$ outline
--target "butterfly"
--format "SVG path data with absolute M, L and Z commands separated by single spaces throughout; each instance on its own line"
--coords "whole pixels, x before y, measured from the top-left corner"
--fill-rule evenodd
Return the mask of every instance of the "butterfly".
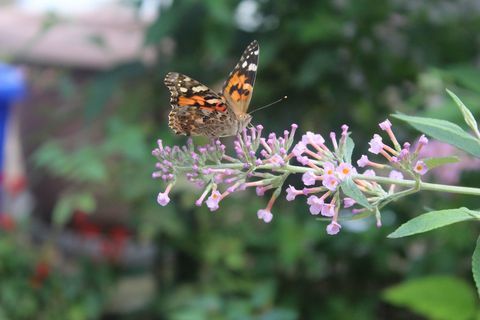
M 258 62 L 259 46 L 257 41 L 252 41 L 244 51 L 239 61 L 224 83 L 221 92 L 217 93 L 201 83 L 183 74 L 172 72 L 167 74 L 164 81 L 171 94 L 170 102 L 172 109 L 169 115 L 169 126 L 175 133 L 190 136 L 225 137 L 235 135 L 243 131 L 250 122 L 252 117 L 247 113 L 252 96 Z

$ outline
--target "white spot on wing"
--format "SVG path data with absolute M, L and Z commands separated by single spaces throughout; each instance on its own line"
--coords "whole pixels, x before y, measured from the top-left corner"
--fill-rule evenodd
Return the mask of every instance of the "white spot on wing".
M 247 61 L 244 61 L 242 65 L 242 68 L 246 68 L 247 64 Z
M 258 55 L 259 54 L 259 50 L 257 49 L 258 50 L 254 51 L 254 55 Z
M 208 90 L 209 89 L 205 86 L 201 85 L 193 87 L 192 86 L 192 91 L 196 93 L 199 92 Z
M 256 71 L 257 69 L 257 65 L 253 63 L 251 63 L 248 67 L 248 71 Z
M 189 90 L 187 88 L 181 87 L 179 90 L 184 93 L 185 93 Z

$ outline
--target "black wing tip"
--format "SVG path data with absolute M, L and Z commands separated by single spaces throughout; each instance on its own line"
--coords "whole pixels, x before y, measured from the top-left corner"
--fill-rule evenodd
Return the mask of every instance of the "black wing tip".
M 257 40 L 253 40 L 249 45 L 248 47 L 253 48 L 258 48 L 259 46 L 259 44 Z
M 168 72 L 165 76 L 164 81 L 166 84 L 170 82 L 170 84 L 173 80 L 174 82 L 174 79 L 178 78 L 179 74 L 176 72 Z

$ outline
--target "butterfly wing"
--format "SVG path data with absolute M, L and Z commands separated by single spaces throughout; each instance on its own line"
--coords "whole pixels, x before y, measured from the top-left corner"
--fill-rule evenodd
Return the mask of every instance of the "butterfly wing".
M 218 137 L 234 135 L 237 131 L 236 118 L 232 110 L 226 105 L 225 100 L 212 90 L 199 82 L 187 76 L 178 73 L 170 72 L 166 76 L 164 81 L 171 94 L 170 102 L 172 109 L 169 115 L 169 126 L 176 134 L 191 135 L 199 135 L 211 137 Z
M 222 93 L 228 104 L 236 114 L 245 114 L 248 109 L 250 101 L 252 97 L 257 68 L 258 64 L 259 48 L 258 42 L 255 40 L 246 48 L 239 61 L 223 85 Z

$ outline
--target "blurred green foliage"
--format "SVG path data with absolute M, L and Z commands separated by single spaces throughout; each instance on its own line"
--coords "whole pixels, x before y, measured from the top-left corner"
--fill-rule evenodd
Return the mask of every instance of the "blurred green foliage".
M 0 319 L 50 319 L 55 320 L 65 319 L 78 320 L 99 318 L 108 293 L 107 289 L 111 283 L 110 270 L 99 264 L 83 263 L 78 263 L 74 269 L 66 271 L 64 266 L 52 264 L 52 259 L 47 257 L 51 251 L 48 247 L 44 247 L 39 250 L 33 250 L 25 245 L 27 239 L 22 239 L 10 232 L 6 234 L 4 232 L 0 239 L 0 277 L 2 281 L 0 287 Z M 16 229 L 17 233 L 26 232 L 25 229 Z
M 286 0 L 206 1 L 184 0 L 161 6 L 158 17 L 145 33 L 145 44 L 155 47 L 159 54 L 157 62 L 147 67 L 133 62 L 96 75 L 83 93 L 85 128 L 73 145 L 57 138 L 46 142 L 36 151 L 33 161 L 37 167 L 69 181 L 64 197 L 80 194 L 95 198 L 100 193 L 108 205 L 121 204 L 141 238 L 156 243 L 157 259 L 151 271 L 157 278 L 157 292 L 149 306 L 125 318 L 146 319 L 368 319 L 378 318 L 401 319 L 418 317 L 390 298 L 381 301 L 382 290 L 401 281 L 436 274 L 448 274 L 470 282 L 470 260 L 478 227 L 461 224 L 423 236 L 387 241 L 386 236 L 402 223 L 428 208 L 467 206 L 478 207 L 478 201 L 460 196 L 443 197 L 433 194 L 416 195 L 384 211 L 384 227 L 376 229 L 374 221 L 354 221 L 345 225 L 340 235 L 332 238 L 325 234 L 325 225 L 311 218 L 305 204 L 279 202 L 274 209 L 274 222 L 267 226 L 258 222 L 255 213 L 267 201 L 248 193 L 223 202 L 219 211 L 213 214 L 193 205 L 199 191 L 180 184 L 170 206 L 163 208 L 155 204 L 156 195 L 164 186 L 149 178 L 155 162 L 149 153 L 158 137 L 169 143 L 184 140 L 174 136 L 167 127 L 168 94 L 162 79 L 169 70 L 184 73 L 210 86 L 219 87 L 247 44 L 255 38 L 260 42 L 261 53 L 252 109 L 285 95 L 289 97 L 287 101 L 255 114 L 253 123 L 262 123 L 269 131 L 282 130 L 294 122 L 299 123 L 301 131 L 313 130 L 325 135 L 345 123 L 350 125 L 356 145 L 354 160 L 366 147 L 368 138 L 389 113 L 399 111 L 410 114 L 433 115 L 456 122 L 462 117 L 443 89 L 448 88 L 457 93 L 478 117 L 480 110 L 480 74 L 478 68 L 478 31 L 480 26 L 480 9 L 475 1 L 386 1 L 362 0 L 302 1 Z M 395 127 L 398 136 L 412 140 L 413 133 L 406 127 Z M 89 133 L 92 125 L 100 125 L 104 134 L 100 141 Z M 58 90 L 68 95 L 76 90 L 63 80 Z M 477 172 L 462 181 L 465 185 L 477 184 L 479 176 Z M 104 205 L 89 206 L 97 215 L 107 209 Z M 421 311 L 423 317 L 442 318 Z M 69 219 L 56 211 L 62 223 Z M 105 107 L 115 104 L 114 115 Z M 66 277 L 64 281 L 74 283 L 76 279 Z M 79 205 L 70 199 L 66 205 Z

